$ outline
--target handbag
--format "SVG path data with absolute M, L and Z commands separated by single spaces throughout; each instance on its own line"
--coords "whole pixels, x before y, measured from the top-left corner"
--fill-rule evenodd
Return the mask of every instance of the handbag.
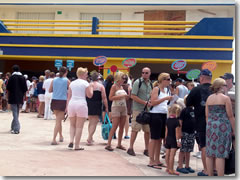
M 106 112 L 103 123 L 102 124 L 102 136 L 104 140 L 108 140 L 108 138 L 110 131 L 112 127 L 112 123 L 111 123 L 108 115 Z
M 148 101 L 145 106 L 143 111 L 141 113 L 137 115 L 136 120 L 139 124 L 146 125 L 144 124 L 149 124 L 151 119 L 151 113 L 147 111 L 147 109 Z
M 229 154 L 229 157 L 225 159 L 225 169 L 224 174 L 228 175 L 230 174 L 234 174 L 235 172 L 235 150 L 233 146 L 233 144 Z

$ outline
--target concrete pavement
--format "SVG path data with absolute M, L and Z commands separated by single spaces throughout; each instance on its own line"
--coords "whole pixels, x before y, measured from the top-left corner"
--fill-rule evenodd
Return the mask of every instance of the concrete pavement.
M 101 136 L 101 123 L 98 124 L 94 137 L 95 142 L 93 146 L 86 146 L 87 132 L 88 121 L 85 122 L 83 133 L 81 140 L 81 145 L 86 149 L 83 151 L 78 151 L 70 150 L 67 148 L 69 141 L 69 118 L 63 124 L 63 130 L 64 142 L 60 143 L 56 146 L 50 145 L 52 138 L 55 120 L 45 120 L 42 118 L 37 118 L 37 113 L 20 113 L 20 117 L 21 129 L 18 135 L 10 133 L 10 128 L 12 117 L 11 112 L 1 112 L 0 117 L 0 176 L 172 176 L 165 172 L 165 167 L 161 170 L 146 167 L 150 159 L 143 154 L 144 145 L 143 132 L 139 133 L 135 145 L 135 151 L 138 156 L 130 156 L 124 151 L 115 148 L 113 152 L 106 151 L 104 148 L 107 141 L 103 140 Z M 202 165 L 201 160 L 191 156 L 197 151 L 197 147 L 195 145 L 195 152 L 191 154 L 190 166 L 197 172 L 202 170 Z M 130 139 L 123 139 L 123 145 L 128 149 Z M 196 176 L 196 172 L 191 174 L 182 174 L 179 176 Z M 117 143 L 117 140 L 112 140 L 112 147 L 116 147 Z M 178 152 L 175 158 L 175 169 L 177 165 Z M 164 159 L 160 160 L 165 163 Z M 129 135 L 131 129 L 129 127 Z

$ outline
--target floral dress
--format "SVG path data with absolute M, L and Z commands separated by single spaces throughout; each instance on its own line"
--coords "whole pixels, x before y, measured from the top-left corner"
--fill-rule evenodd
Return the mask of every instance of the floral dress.
M 209 109 L 208 120 L 206 130 L 206 155 L 209 157 L 223 158 L 227 158 L 229 155 L 231 144 L 232 131 L 230 122 L 227 116 L 226 109 L 225 105 L 209 105 L 208 108 Z

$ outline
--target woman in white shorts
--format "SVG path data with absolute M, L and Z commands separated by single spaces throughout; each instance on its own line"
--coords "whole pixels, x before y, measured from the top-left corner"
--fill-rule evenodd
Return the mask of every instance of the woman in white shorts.
M 68 93 L 67 110 L 68 116 L 70 120 L 70 141 L 69 148 L 73 148 L 74 143 L 75 145 L 75 150 L 84 150 L 84 148 L 80 148 L 80 146 L 79 146 L 82 133 L 82 128 L 83 130 L 84 123 L 88 116 L 88 109 L 86 100 L 86 96 L 90 99 L 93 95 L 93 85 L 87 82 L 88 72 L 87 68 L 83 68 L 81 67 L 77 69 L 77 75 L 78 79 L 71 82 L 69 88 Z

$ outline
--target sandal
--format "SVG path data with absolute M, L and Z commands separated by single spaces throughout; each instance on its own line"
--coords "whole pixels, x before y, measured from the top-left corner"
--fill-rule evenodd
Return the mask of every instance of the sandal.
M 114 149 L 110 146 L 106 146 L 105 149 L 109 151 L 113 151 Z
M 121 145 L 119 146 L 116 147 L 116 148 L 126 151 L 126 148 Z
M 52 142 L 51 145 L 58 145 L 58 143 L 56 142 Z
M 162 168 L 160 166 L 156 165 L 147 165 L 147 166 L 152 168 L 159 169 L 161 170 Z
M 170 171 L 169 169 L 168 174 L 173 175 L 175 175 L 179 176 L 181 174 L 175 171 Z
M 73 149 L 76 151 L 83 150 L 85 149 L 81 147 L 82 148 Z
M 60 138 L 59 141 L 60 142 L 64 142 L 64 138 Z
M 93 145 L 93 141 L 87 140 L 87 141 L 86 145 L 90 146 Z
M 165 164 L 160 162 L 159 164 L 156 165 L 166 168 L 164 167 L 167 167 Z

